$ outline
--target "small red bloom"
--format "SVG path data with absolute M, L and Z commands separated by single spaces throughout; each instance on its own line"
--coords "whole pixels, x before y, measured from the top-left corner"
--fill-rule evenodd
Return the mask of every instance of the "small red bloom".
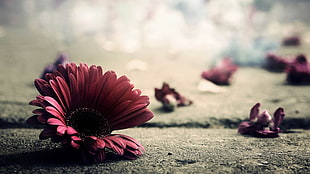
M 286 68 L 292 61 L 292 59 L 290 58 L 283 57 L 272 53 L 268 53 L 266 57 L 266 61 L 265 68 L 270 71 L 279 72 L 283 72 Z
M 287 76 L 287 82 L 291 84 L 310 84 L 310 65 L 307 60 L 307 58 L 303 55 L 301 54 L 296 57 L 294 61 L 289 64 L 286 70 Z
M 50 138 L 54 142 L 61 142 L 65 147 L 74 148 L 81 152 L 84 161 L 91 162 L 104 162 L 106 152 L 105 149 L 109 149 L 122 156 L 129 159 L 134 159 L 142 154 L 144 149 L 142 145 L 134 139 L 125 135 L 115 134 L 110 134 L 114 130 L 124 129 L 139 125 L 149 120 L 153 117 L 153 113 L 146 107 L 149 105 L 149 97 L 141 95 L 141 91 L 137 89 L 133 89 L 134 87 L 130 82 L 128 78 L 124 76 L 117 78 L 116 74 L 112 71 L 103 72 L 101 67 L 93 65 L 89 67 L 85 64 L 78 66 L 73 63 L 64 65 L 58 65 L 58 69 L 45 75 L 46 79 L 35 79 L 35 85 L 40 94 L 36 99 L 30 102 L 30 105 L 41 107 L 32 111 L 35 115 L 29 118 L 26 122 L 44 125 L 46 126 L 40 135 L 40 139 L 46 139 Z
M 285 115 L 284 110 L 283 108 L 279 108 L 275 111 L 273 120 L 270 114 L 266 110 L 259 114 L 259 111 L 260 103 L 256 103 L 252 108 L 250 114 L 250 122 L 243 122 L 239 124 L 239 126 L 238 133 L 242 134 L 251 135 L 256 137 L 269 138 L 274 138 L 280 136 L 277 134 L 281 132 L 281 131 L 279 127 Z
M 193 102 L 190 100 L 181 95 L 177 92 L 176 92 L 174 88 L 170 88 L 168 84 L 164 82 L 161 89 L 155 88 L 155 95 L 156 99 L 162 103 L 165 110 L 169 111 L 173 111 L 176 106 L 184 106 L 191 105 Z
M 237 65 L 233 64 L 231 58 L 224 58 L 218 65 L 211 69 L 206 71 L 202 72 L 201 77 L 214 83 L 218 85 L 228 85 L 230 84 L 232 79 L 232 75 L 237 71 L 238 67 Z
M 67 55 L 63 53 L 59 53 L 58 57 L 57 58 L 53 64 L 47 65 L 44 69 L 42 73 L 41 78 L 42 79 L 46 80 L 45 77 L 45 76 L 47 73 L 51 73 L 55 70 L 56 70 L 58 65 L 60 64 L 64 65 L 68 63 L 69 63 L 69 59 Z

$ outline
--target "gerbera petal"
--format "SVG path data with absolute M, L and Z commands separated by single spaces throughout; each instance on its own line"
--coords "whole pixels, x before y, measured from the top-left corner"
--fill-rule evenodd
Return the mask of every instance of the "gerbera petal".
M 67 111 L 68 109 L 65 103 L 65 101 L 62 93 L 60 87 L 59 87 L 57 82 L 53 80 L 50 80 L 49 84 L 50 83 L 52 87 L 52 88 L 55 93 L 57 97 L 58 101 L 64 110 Z
M 51 104 L 53 106 L 63 115 L 65 115 L 65 113 L 63 109 L 57 101 L 53 98 L 49 96 L 44 96 L 44 100 Z
M 101 88 L 98 88 L 98 89 L 100 92 L 97 97 L 96 100 L 96 108 L 101 108 L 101 106 L 104 106 L 107 102 L 111 102 L 105 97 L 112 91 L 114 90 L 111 90 L 116 88 L 114 88 L 116 81 L 117 83 L 117 77 L 115 73 L 116 72 L 111 71 L 107 71 L 101 78 L 99 84 Z
M 64 65 L 63 64 L 59 64 L 58 66 L 57 64 L 57 71 L 54 71 L 53 74 L 60 77 L 64 78 L 66 81 L 67 83 L 68 81 L 68 74 L 66 73 L 66 69 Z
M 112 109 L 113 108 L 118 104 L 124 100 L 120 99 L 123 97 L 128 97 L 124 94 L 126 94 L 130 93 L 134 86 L 129 83 L 128 81 L 125 81 L 119 84 L 115 85 L 115 90 L 112 90 L 106 97 L 106 101 L 110 101 L 106 103 L 105 102 L 105 106 Z
M 37 119 L 38 115 L 33 115 L 35 116 L 29 117 L 26 121 L 26 123 L 31 124 L 39 124 L 40 123 Z
M 71 136 L 71 139 L 74 141 L 82 141 L 82 139 L 77 136 Z
M 67 128 L 67 134 L 69 135 L 73 135 L 78 133 L 75 129 L 69 126 Z
M 123 148 L 120 147 L 116 144 L 112 144 L 111 146 L 111 150 L 112 150 L 119 155 L 122 156 L 124 153 L 125 152 Z
M 138 141 L 131 137 L 126 135 L 120 134 L 114 134 L 121 137 L 124 139 L 126 139 L 134 143 L 139 146 L 142 146 Z
M 50 85 L 49 86 L 48 82 L 42 79 L 36 79 L 34 82 L 35 86 L 41 95 L 46 95 L 52 96 L 54 95 L 50 95 L 53 94 L 53 92 Z
M 103 149 L 105 146 L 105 142 L 103 140 L 99 139 L 97 139 L 96 142 L 96 146 L 101 149 Z
M 71 109 L 74 110 L 78 107 L 80 99 L 79 101 L 79 94 L 78 90 L 79 91 L 77 83 L 77 81 L 76 77 L 72 74 L 70 74 L 69 77 L 70 81 L 71 97 Z
M 142 109 L 146 108 L 149 104 L 149 98 L 145 96 L 141 96 L 139 100 L 134 101 L 130 100 L 124 101 L 126 102 L 121 103 L 116 107 L 118 108 L 114 108 L 110 117 L 112 118 L 107 117 L 108 120 L 112 122 L 126 116 L 127 115 L 135 112 Z M 113 113 L 116 111 L 121 111 L 123 112 L 118 112 L 118 114 Z M 126 103 L 129 104 L 131 105 L 126 105 Z M 125 104 L 124 106 L 121 104 Z M 127 106 L 126 107 L 126 108 L 123 107 Z
M 28 103 L 31 105 L 42 107 L 44 108 L 46 105 L 44 101 L 44 96 L 40 95 L 38 95 L 37 97 L 36 95 L 36 100 L 33 100 Z
M 48 105 L 45 109 L 47 112 L 56 117 L 61 121 L 62 121 L 63 124 L 65 124 L 64 115 L 58 111 L 58 110 L 53 107 L 49 106 Z
M 79 97 L 79 103 L 82 105 L 84 105 L 85 101 L 85 89 L 84 91 L 85 81 L 84 74 L 82 72 L 81 67 L 78 67 L 76 76 L 77 82 L 77 86 L 79 90 L 78 89 Z
M 125 158 L 130 159 L 136 159 L 138 155 L 139 156 L 143 154 L 142 151 L 144 151 L 144 149 L 142 145 L 136 140 L 131 137 L 125 135 L 119 134 L 116 134 L 109 136 L 110 137 L 108 138 L 113 137 L 114 140 L 118 140 L 125 144 L 125 148 L 120 152 L 124 152 L 119 155 L 121 155 Z
M 70 90 L 67 84 L 63 78 L 59 77 L 56 78 L 59 88 L 61 91 L 62 97 L 63 95 L 64 102 L 67 108 L 70 108 Z
M 54 129 L 56 128 L 47 128 L 45 129 L 40 133 L 39 138 L 42 140 L 47 139 L 55 135 L 56 130 Z
M 80 144 L 79 144 L 72 140 L 70 143 L 70 144 L 73 148 L 78 149 L 80 148 Z
M 99 74 L 96 66 L 94 65 L 92 65 L 89 70 L 89 74 L 88 79 L 85 79 L 88 85 L 86 93 L 88 99 L 91 99 L 87 101 L 89 102 L 84 103 L 86 104 L 86 107 L 91 107 L 95 106 L 96 103 L 95 99 L 98 94 L 98 81 L 102 75 L 103 74 Z
M 37 119 L 40 123 L 45 124 L 46 124 L 48 119 L 51 118 L 50 114 L 40 114 L 42 115 L 38 115 Z
M 95 143 L 87 143 L 87 148 L 90 153 L 95 153 L 98 149 L 98 148 Z
M 96 154 L 95 159 L 96 163 L 99 163 L 104 161 L 106 156 L 106 154 L 104 150 L 98 150 L 98 152 Z
M 34 114 L 45 114 L 46 112 L 46 110 L 42 109 L 36 109 L 31 112 Z
M 64 124 L 61 120 L 54 118 L 49 118 L 47 121 L 48 124 L 51 125 L 56 125 L 61 126 L 59 125 L 64 125 Z
M 130 160 L 134 160 L 138 158 L 137 157 L 134 153 L 128 152 L 124 154 L 123 157 Z
M 50 80 L 56 80 L 57 74 L 57 72 L 53 72 L 56 74 L 49 73 L 45 74 L 45 78 L 48 83 Z
M 67 74 L 76 74 L 77 69 L 77 65 L 74 63 L 68 63 L 67 65 L 66 63 Z
M 67 127 L 65 126 L 57 126 L 57 135 L 61 135 L 61 136 L 65 134 L 66 133 Z
M 121 117 L 117 120 L 116 119 L 113 123 L 109 123 L 112 125 L 110 125 L 113 130 L 116 130 L 128 128 L 140 125 L 140 124 L 144 123 L 149 120 L 153 118 L 153 116 L 154 116 L 152 112 L 145 108 L 141 108 L 140 110 L 137 110 L 133 112 L 128 114 L 128 115 Z

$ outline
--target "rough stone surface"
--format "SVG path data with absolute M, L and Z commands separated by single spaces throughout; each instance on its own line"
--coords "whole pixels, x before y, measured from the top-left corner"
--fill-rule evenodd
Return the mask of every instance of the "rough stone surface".
M 33 86 L 33 80 L 38 77 L 46 64 L 53 62 L 62 45 L 44 36 L 20 29 L 5 28 L 6 36 L 0 39 L 0 126 L 1 130 L 0 153 L 0 173 L 137 173 L 302 173 L 309 173 L 310 146 L 309 118 L 310 86 L 292 86 L 285 84 L 285 73 L 272 73 L 257 67 L 241 67 L 235 75 L 233 84 L 227 87 L 226 92 L 215 94 L 198 92 L 197 87 L 200 77 L 200 73 L 208 67 L 208 63 L 206 55 L 198 53 L 185 53 L 178 57 L 174 57 L 163 51 L 148 51 L 130 54 L 118 53 L 108 53 L 103 51 L 89 40 L 84 40 L 67 46 L 64 51 L 68 53 L 72 61 L 100 65 L 106 70 L 114 70 L 120 75 L 126 74 L 138 88 L 151 97 L 150 109 L 156 114 L 154 119 L 138 128 L 124 130 L 120 132 L 133 137 L 141 142 L 146 147 L 146 153 L 139 159 L 132 161 L 122 159 L 110 154 L 105 164 L 82 165 L 76 155 L 65 151 L 57 144 L 53 144 L 48 140 L 42 141 L 38 140 L 41 129 L 26 125 L 25 120 L 32 115 L 32 111 L 35 107 L 27 105 L 29 101 L 34 99 L 38 93 Z M 263 103 L 261 109 L 266 109 L 273 113 L 277 107 L 284 107 L 286 114 L 282 127 L 284 132 L 280 134 L 280 138 L 272 139 L 264 139 L 242 136 L 237 133 L 237 125 L 242 121 L 248 119 L 249 110 L 257 102 Z M 162 111 L 160 103 L 155 100 L 154 93 L 154 87 L 161 87 L 163 81 L 168 83 L 180 93 L 194 101 L 193 105 L 177 109 L 173 112 L 167 113 Z M 148 67 L 146 71 L 129 71 L 124 68 L 129 61 L 135 57 L 147 63 Z M 310 46 L 306 45 L 294 50 L 282 50 L 282 52 L 294 54 L 300 51 L 307 51 Z

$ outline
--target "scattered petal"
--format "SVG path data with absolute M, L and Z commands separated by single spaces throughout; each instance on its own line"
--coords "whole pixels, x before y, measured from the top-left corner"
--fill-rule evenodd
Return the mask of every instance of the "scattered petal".
M 251 135 L 256 137 L 267 138 L 274 138 L 280 136 L 277 134 L 281 132 L 281 130 L 279 126 L 283 119 L 285 114 L 284 115 L 284 110 L 283 108 L 279 108 L 275 111 L 274 118 L 273 120 L 270 115 L 266 110 L 259 114 L 259 111 L 260 103 L 258 103 L 252 107 L 250 115 L 250 121 L 248 122 L 242 122 L 239 124 L 238 133 L 246 135 Z
M 175 107 L 183 106 L 187 106 L 192 104 L 193 102 L 190 100 L 181 95 L 177 92 L 176 92 L 174 88 L 170 88 L 168 84 L 164 82 L 161 89 L 157 88 L 155 88 L 155 95 L 156 99 L 162 103 L 164 109 L 168 111 L 173 111 Z
M 301 40 L 299 36 L 295 35 L 293 36 L 285 37 L 282 41 L 282 45 L 287 46 L 300 46 L 301 44 Z
M 295 85 L 302 85 L 306 84 L 309 85 L 310 83 L 310 62 L 309 64 L 305 55 L 298 55 L 294 60 L 292 63 L 288 64 L 288 66 L 286 70 L 287 75 L 286 79 L 288 83 Z
M 228 85 L 231 83 L 232 79 L 232 75 L 237 71 L 238 67 L 237 65 L 233 64 L 232 59 L 230 58 L 224 58 L 218 65 L 209 70 L 202 72 L 201 77 L 214 83 L 218 85 Z
M 277 55 L 273 53 L 268 53 L 265 58 L 266 61 L 264 66 L 267 70 L 275 72 L 284 72 L 287 66 L 291 63 L 293 59 L 290 57 L 288 57 Z

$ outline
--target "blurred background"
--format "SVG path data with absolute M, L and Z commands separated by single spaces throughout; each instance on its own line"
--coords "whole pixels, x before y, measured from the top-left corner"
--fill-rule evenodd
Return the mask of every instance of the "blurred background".
M 227 127 L 235 127 L 240 123 L 240 119 L 248 119 L 247 115 L 251 106 L 260 101 L 271 112 L 280 106 L 285 108 L 287 115 L 286 127 L 309 128 L 309 86 L 290 86 L 286 84 L 286 74 L 269 72 L 262 68 L 267 53 L 272 52 L 283 57 L 290 56 L 294 57 L 299 54 L 310 57 L 310 32 L 309 28 L 310 20 L 310 0 L 124 0 L 0 0 L 0 124 L 14 126 L 18 123 L 24 127 L 25 120 L 31 115 L 32 107 L 27 104 L 39 94 L 33 86 L 33 80 L 41 77 L 44 67 L 49 64 L 53 64 L 59 53 L 63 53 L 68 56 L 71 62 L 93 64 L 102 66 L 105 71 L 110 70 L 116 71 L 118 76 L 126 75 L 137 88 L 142 90 L 151 100 L 150 109 L 157 115 L 152 121 L 157 126 L 189 125 L 201 127 L 216 125 Z M 202 72 L 208 69 L 225 57 L 231 57 L 234 63 L 240 67 L 236 73 L 231 84 L 223 88 L 208 84 L 202 89 L 200 84 L 206 81 L 201 78 Z M 167 82 L 170 86 L 195 103 L 191 106 L 167 114 L 161 110 L 162 104 L 154 98 L 154 88 L 161 88 L 163 82 Z M 292 45 L 282 45 L 286 37 L 299 42 Z M 288 118 L 297 119 L 293 121 Z
M 134 53 L 144 50 L 157 50 L 164 51 L 175 57 L 186 52 L 198 52 L 212 61 L 219 57 L 228 56 L 233 57 L 236 63 L 243 65 L 260 65 L 267 51 L 275 51 L 280 47 L 282 38 L 294 36 L 302 37 L 302 43 L 310 43 L 310 34 L 308 24 L 310 20 L 310 15 L 309 11 L 310 1 L 306 0 L 187 0 L 92 0 L 85 1 L 81 0 L 0 0 L 0 39 L 4 37 L 13 29 L 21 29 L 36 33 L 38 37 L 44 36 L 48 40 L 52 40 L 57 50 L 64 51 L 76 43 L 86 41 L 106 52 L 115 52 Z

